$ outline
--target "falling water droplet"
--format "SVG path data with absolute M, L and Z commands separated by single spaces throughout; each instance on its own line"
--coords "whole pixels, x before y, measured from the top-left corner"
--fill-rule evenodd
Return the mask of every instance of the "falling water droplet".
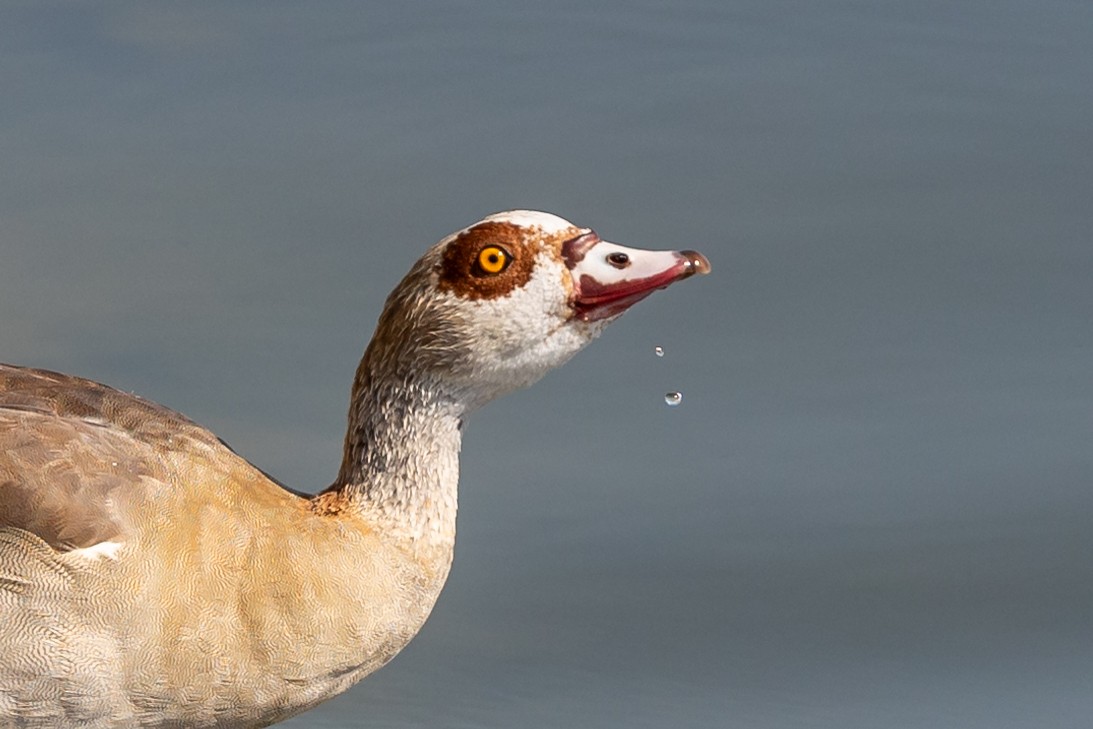
M 664 349 L 660 346 L 656 346 L 654 349 L 655 355 L 658 357 L 663 357 L 665 352 L 664 353 Z
M 666 404 L 672 407 L 676 406 L 680 404 L 682 400 L 682 393 L 678 392 L 667 392 L 664 397 Z

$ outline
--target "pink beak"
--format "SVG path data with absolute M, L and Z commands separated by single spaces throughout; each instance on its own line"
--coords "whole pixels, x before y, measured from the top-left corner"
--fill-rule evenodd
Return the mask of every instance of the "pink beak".
M 563 244 L 563 256 L 573 278 L 575 292 L 573 304 L 579 318 L 585 321 L 592 321 L 615 317 L 659 288 L 696 274 L 710 273 L 710 263 L 706 257 L 694 250 L 672 251 L 653 251 L 630 248 L 602 240 L 591 230 Z

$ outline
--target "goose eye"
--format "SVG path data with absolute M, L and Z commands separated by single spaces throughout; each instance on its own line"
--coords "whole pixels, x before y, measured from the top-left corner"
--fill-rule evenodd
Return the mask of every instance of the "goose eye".
M 477 267 L 483 274 L 494 275 L 500 273 L 505 270 L 511 261 L 511 255 L 506 251 L 498 246 L 491 245 L 484 248 L 479 252 L 477 259 Z

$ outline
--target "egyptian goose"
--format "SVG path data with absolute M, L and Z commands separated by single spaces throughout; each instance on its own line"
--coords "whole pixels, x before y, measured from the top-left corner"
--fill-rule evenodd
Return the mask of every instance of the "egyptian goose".
M 94 382 L 43 370 L 0 366 L 0 727 L 261 727 L 286 719 L 338 693 L 389 661 L 422 627 L 449 573 L 455 536 L 458 463 L 463 415 L 499 396 L 532 383 L 576 353 L 624 310 L 654 290 L 710 268 L 698 252 L 647 251 L 621 247 L 553 215 L 528 210 L 495 214 L 442 240 L 419 260 L 389 297 L 353 382 L 343 459 L 334 485 L 314 496 L 286 490 L 223 444 L 214 435 L 172 410 Z

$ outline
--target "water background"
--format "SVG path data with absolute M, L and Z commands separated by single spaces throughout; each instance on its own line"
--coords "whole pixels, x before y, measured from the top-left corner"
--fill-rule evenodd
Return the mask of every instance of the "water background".
M 298 488 L 321 489 L 336 472 L 350 378 L 385 296 L 425 246 L 490 212 L 519 206 L 552 210 L 625 245 L 701 249 L 715 271 L 646 300 L 563 370 L 472 417 L 465 434 L 457 563 L 431 620 L 402 656 L 343 696 L 285 725 L 296 727 L 1086 728 L 1093 719 L 1093 3 L 1060 1 L 872 2 L 518 2 L 6 3 L 0 13 L 0 360 L 82 374 L 165 403 L 204 423 L 261 467 Z M 668 408 L 663 393 L 679 390 L 684 401 Z

